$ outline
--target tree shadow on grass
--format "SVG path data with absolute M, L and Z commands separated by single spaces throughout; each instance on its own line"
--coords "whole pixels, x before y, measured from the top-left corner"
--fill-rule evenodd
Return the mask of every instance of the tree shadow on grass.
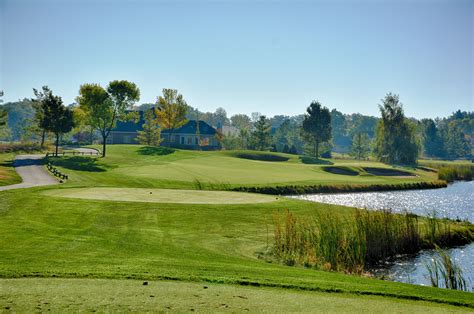
M 309 156 L 300 156 L 299 159 L 305 164 L 316 164 L 329 165 L 333 165 L 333 163 L 331 161 L 323 159 L 321 159 Z
M 154 155 L 156 156 L 167 155 L 171 154 L 175 152 L 175 149 L 167 147 L 159 147 L 145 146 L 138 149 L 138 153 L 142 155 Z
M 51 160 L 52 164 L 63 168 L 80 171 L 95 172 L 105 172 L 110 166 L 101 165 L 97 164 L 98 159 L 96 158 L 77 156 L 72 157 L 65 157 L 55 158 Z

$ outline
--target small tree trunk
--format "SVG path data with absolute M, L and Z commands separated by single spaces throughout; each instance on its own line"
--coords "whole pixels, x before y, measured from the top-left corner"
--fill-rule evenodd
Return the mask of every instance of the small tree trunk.
M 56 133 L 56 146 L 55 153 L 56 157 L 58 156 L 58 152 L 59 140 L 59 133 Z
M 45 138 L 45 134 L 46 132 L 44 128 L 42 131 L 41 141 L 41 145 L 40 145 L 42 149 L 44 146 Z
M 315 146 L 316 150 L 316 158 L 319 158 L 319 141 L 316 141 L 316 148 Z
M 107 138 L 104 134 L 103 137 L 103 144 L 102 153 L 102 157 L 105 157 L 106 155 L 106 140 Z

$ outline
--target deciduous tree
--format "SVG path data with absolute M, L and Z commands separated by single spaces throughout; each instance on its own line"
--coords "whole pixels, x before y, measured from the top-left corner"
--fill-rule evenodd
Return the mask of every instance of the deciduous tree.
M 140 92 L 138 88 L 134 83 L 123 80 L 117 80 L 109 83 L 106 90 L 97 84 L 83 84 L 80 88 L 79 94 L 77 101 L 82 109 L 88 116 L 88 123 L 99 131 L 102 137 L 103 146 L 102 153 L 102 157 L 106 157 L 106 142 L 111 130 L 115 127 L 117 120 L 135 119 L 137 114 L 127 114 L 126 110 L 132 108 L 134 103 L 140 99 Z
M 188 108 L 187 104 L 182 95 L 177 93 L 179 92 L 175 89 L 168 89 L 164 88 L 162 92 L 163 92 L 163 96 L 158 96 L 157 106 L 155 109 L 156 114 L 158 123 L 163 129 L 168 129 L 168 145 L 171 145 L 173 130 L 183 125 L 187 122 L 186 116 Z
M 382 105 L 379 106 L 382 118 L 378 123 L 376 132 L 375 153 L 380 161 L 393 164 L 416 164 L 419 151 L 419 144 L 416 139 L 415 134 L 415 126 L 404 117 L 403 106 L 399 101 L 399 96 L 394 94 L 389 93 L 382 101 Z

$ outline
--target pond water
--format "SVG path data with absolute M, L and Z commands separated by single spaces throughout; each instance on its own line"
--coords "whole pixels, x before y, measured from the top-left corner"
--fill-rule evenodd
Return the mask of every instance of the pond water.
M 408 211 L 423 216 L 432 215 L 434 210 L 438 217 L 467 220 L 474 224 L 474 182 L 458 182 L 451 184 L 447 188 L 428 190 L 418 190 L 383 192 L 346 193 L 336 194 L 310 194 L 291 197 L 317 202 L 371 209 L 390 209 L 396 212 Z M 431 261 L 436 254 L 435 250 L 424 250 L 413 256 L 400 256 L 383 267 L 371 271 L 377 276 L 396 281 L 430 286 L 429 276 L 425 265 Z M 469 291 L 474 291 L 474 243 L 446 250 L 462 268 L 464 275 L 468 282 Z

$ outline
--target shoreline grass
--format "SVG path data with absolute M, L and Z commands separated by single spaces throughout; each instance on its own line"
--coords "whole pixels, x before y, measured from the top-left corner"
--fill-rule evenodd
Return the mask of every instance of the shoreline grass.
M 411 254 L 416 253 L 423 249 L 465 244 L 474 242 L 474 225 L 467 223 L 459 223 L 445 219 L 438 219 L 434 217 L 426 218 L 409 213 L 395 214 L 388 210 L 380 211 L 372 211 L 365 209 L 357 209 L 353 216 L 349 215 L 343 216 L 329 212 L 305 217 L 297 217 L 287 210 L 282 218 L 278 213 L 274 218 L 274 245 L 271 252 L 277 259 L 290 266 L 297 264 L 312 268 L 349 273 L 362 274 L 372 267 L 388 258 L 401 254 Z

